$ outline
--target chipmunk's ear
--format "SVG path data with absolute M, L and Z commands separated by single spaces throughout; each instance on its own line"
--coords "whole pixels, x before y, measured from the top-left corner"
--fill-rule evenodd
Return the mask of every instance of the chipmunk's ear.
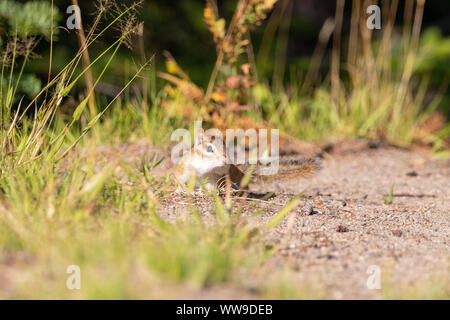
M 202 145 L 204 138 L 204 132 L 202 128 L 198 128 L 195 132 L 194 135 L 195 142 L 194 140 L 194 142 L 195 146 L 199 146 Z

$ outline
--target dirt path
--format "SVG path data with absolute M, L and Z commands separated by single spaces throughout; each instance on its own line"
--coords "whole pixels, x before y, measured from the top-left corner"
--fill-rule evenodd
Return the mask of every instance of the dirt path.
M 265 272 L 273 273 L 286 269 L 292 270 L 300 288 L 305 288 L 305 297 L 340 299 L 355 298 L 411 298 L 436 297 L 450 297 L 450 160 L 432 160 L 428 152 L 406 150 L 359 141 L 340 143 L 318 149 L 329 151 L 323 155 L 323 169 L 313 178 L 285 182 L 281 185 L 253 186 L 256 191 L 277 191 L 277 196 L 259 205 L 268 207 L 260 218 L 260 223 L 267 221 L 297 193 L 306 188 L 303 198 L 291 216 L 285 219 L 267 238 L 268 243 L 281 246 L 281 250 L 268 261 Z M 190 214 L 183 195 L 164 200 L 160 208 L 162 215 L 170 220 L 183 213 Z M 382 290 L 371 290 L 367 288 L 368 270 L 370 266 L 379 267 Z M 198 196 L 196 202 L 206 218 L 214 206 L 207 197 Z M 226 299 L 229 295 L 220 296 L 221 287 L 212 290 L 197 292 L 193 297 Z M 246 298 L 253 297 L 258 298 L 256 294 L 238 289 L 230 296 Z M 158 170 L 164 173 L 168 165 L 166 160 Z M 149 150 L 149 146 L 143 143 L 136 150 Z M 249 279 L 249 288 L 259 280 Z M 121 154 L 138 154 L 121 150 Z M 393 197 L 384 199 L 393 190 Z M 307 152 L 315 152 L 313 148 Z
M 325 284 L 326 296 L 330 298 L 365 298 L 382 297 L 380 290 L 368 290 L 366 283 L 368 277 L 367 268 L 372 265 L 380 267 L 383 285 L 408 286 L 414 285 L 420 290 L 433 290 L 433 286 L 445 286 L 448 294 L 450 278 L 450 164 L 450 160 L 432 161 L 426 153 L 385 148 L 354 150 L 343 148 L 325 160 L 323 170 L 311 183 L 302 213 L 297 215 L 288 247 L 277 259 L 290 261 L 301 279 L 320 279 Z M 386 204 L 382 196 L 388 194 L 393 186 L 392 204 Z M 385 296 L 397 296 L 395 292 L 386 287 L 383 291 Z M 409 292 L 412 296 L 417 293 Z
M 286 267 L 293 270 L 301 285 L 325 298 L 408 298 L 432 296 L 434 291 L 450 295 L 450 160 L 431 160 L 427 152 L 401 150 L 390 147 L 378 147 L 361 143 L 345 143 L 334 147 L 332 153 L 325 155 L 321 172 L 315 178 L 288 182 L 282 185 L 260 187 L 258 191 L 279 189 L 279 195 L 268 201 L 283 205 L 291 199 L 293 193 L 297 193 L 307 187 L 305 195 L 295 213 L 295 219 L 286 219 L 268 238 L 269 243 L 282 244 L 282 250 L 268 262 L 273 272 Z M 380 271 L 382 290 L 369 290 L 367 286 L 368 270 L 372 265 Z M 168 209 L 172 213 L 186 210 L 172 203 Z M 260 220 L 268 220 L 273 215 L 268 212 Z M 392 203 L 385 198 L 393 189 Z

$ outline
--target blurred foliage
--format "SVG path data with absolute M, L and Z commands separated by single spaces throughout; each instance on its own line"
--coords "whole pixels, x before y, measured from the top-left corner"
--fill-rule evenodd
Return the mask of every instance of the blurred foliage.
M 429 28 L 422 35 L 414 70 L 416 75 L 429 77 L 431 82 L 434 87 L 438 87 L 444 85 L 448 85 L 450 76 L 450 37 L 444 37 L 438 28 Z M 444 95 L 441 104 L 441 111 L 446 115 L 447 119 L 450 119 L 450 94 L 448 91 Z M 448 129 L 446 132 L 448 137 Z
M 415 72 L 421 75 L 432 74 L 432 80 L 438 83 L 447 80 L 450 74 L 450 37 L 444 37 L 439 29 L 435 28 L 429 28 L 422 35 L 416 60 L 415 68 Z
M 51 3 L 42 1 L 31 1 L 23 4 L 12 0 L 0 0 L 0 45 L 2 56 L 2 63 L 7 65 L 8 56 L 14 51 L 19 54 L 21 50 L 23 53 L 34 48 L 38 40 L 32 37 L 42 37 L 50 41 L 50 23 L 52 16 Z M 42 86 L 41 81 L 36 74 L 29 72 L 19 76 L 16 71 L 11 76 L 12 83 L 18 82 L 17 90 L 31 99 L 40 91 Z M 56 27 L 61 17 L 58 8 L 54 7 L 53 12 L 53 25 Z M 30 53 L 28 58 L 37 57 L 37 53 Z M 59 30 L 54 27 L 54 41 Z M 14 95 L 14 102 L 18 101 L 20 94 Z M 23 45 L 23 51 L 17 46 Z
M 37 75 L 31 74 L 26 74 L 21 77 L 21 78 L 18 84 L 18 91 L 24 94 L 30 99 L 31 99 L 37 95 L 41 89 L 42 85 L 40 79 L 35 76 Z M 17 76 L 13 75 L 12 80 L 14 84 L 17 80 Z M 15 98 L 18 99 L 17 95 Z
M 203 0 L 177 1 L 173 0 L 153 0 L 144 2 L 139 12 L 139 17 L 143 20 L 145 25 L 143 35 L 144 51 L 147 57 L 156 53 L 155 65 L 158 70 L 164 69 L 164 58 L 161 53 L 166 50 L 172 54 L 194 82 L 203 88 L 207 86 L 210 73 L 214 66 L 216 55 L 215 45 L 205 22 L 203 11 L 207 1 Z M 297 74 L 306 72 L 314 49 L 317 44 L 317 37 L 325 19 L 334 14 L 334 1 L 315 3 L 311 1 L 300 2 L 294 1 L 288 16 L 273 17 L 275 26 L 281 22 L 276 19 L 289 20 L 285 31 L 281 32 L 276 28 L 268 50 L 269 55 L 257 61 L 258 70 L 258 76 L 262 79 L 270 80 L 278 59 L 275 55 L 276 48 L 283 37 L 287 37 L 286 66 L 285 81 L 290 81 L 291 71 Z M 57 47 L 54 51 L 55 56 L 54 63 L 56 67 L 55 72 L 59 70 L 58 66 L 64 67 L 64 62 L 70 55 L 76 43 L 76 36 L 72 33 L 59 39 Z M 427 2 L 424 20 L 424 27 L 433 26 L 434 21 L 443 29 L 441 21 L 448 6 L 441 2 Z M 268 21 L 272 18 L 272 14 L 261 22 L 261 26 L 251 31 L 251 39 L 255 53 L 259 54 L 264 36 L 268 26 Z M 237 5 L 237 0 L 218 1 L 218 9 L 222 18 L 228 22 L 231 18 Z M 88 13 L 94 11 L 96 1 L 79 1 L 84 25 L 87 29 L 92 23 L 92 16 Z M 122 60 L 112 62 L 118 76 L 126 73 L 124 63 L 130 55 L 129 49 L 121 49 L 118 53 Z M 350 18 L 350 4 L 346 3 L 343 31 L 346 35 Z M 59 8 L 59 12 L 65 12 L 66 7 L 70 4 L 68 0 L 55 0 L 55 6 Z M 46 69 L 44 61 L 34 67 L 34 71 L 44 76 Z M 104 42 L 99 42 L 89 50 L 97 52 L 104 49 Z M 327 65 L 328 61 L 326 56 L 320 70 L 324 75 L 328 69 Z M 135 48 L 132 53 L 136 59 L 140 59 L 141 52 Z M 114 32 L 110 32 L 104 38 L 110 40 L 117 36 Z M 42 55 L 46 59 L 48 48 L 43 48 Z M 134 0 L 122 0 L 122 4 L 130 4 Z M 112 77 L 108 79 L 113 83 L 118 77 Z M 434 72 L 431 76 L 432 80 L 438 75 Z M 445 32 L 441 39 L 447 39 Z M 443 74 L 444 70 L 436 70 Z M 115 85 L 121 85 L 116 80 Z M 158 85 L 163 85 L 161 80 Z M 397 15 L 401 18 L 401 12 Z M 216 27 L 220 29 L 220 23 Z
M 192 120 L 196 113 L 189 111 L 199 107 L 203 111 L 202 118 L 213 123 L 216 128 L 223 129 L 233 126 L 238 118 L 242 119 L 241 111 L 250 110 L 247 90 L 256 83 L 255 76 L 256 72 L 255 67 L 250 65 L 248 53 L 252 51 L 249 32 L 259 26 L 277 1 L 273 0 L 259 0 L 239 1 L 232 17 L 228 22 L 219 15 L 216 1 L 208 0 L 203 13 L 205 22 L 216 46 L 217 58 L 214 68 L 211 73 L 206 92 L 196 85 L 180 67 L 172 56 L 166 51 L 166 67 L 169 74 L 160 72 L 159 76 L 168 81 L 174 86 L 166 86 L 167 94 L 173 98 L 164 102 L 169 114 L 180 114 L 181 110 L 176 110 L 182 107 L 185 111 L 186 118 Z M 255 127 L 255 123 L 248 118 L 246 127 Z M 183 103 L 179 104 L 181 98 Z
M 0 33 L 2 38 L 7 32 L 11 35 L 17 34 L 19 37 L 34 36 L 44 36 L 48 41 L 50 38 L 50 27 L 49 23 L 51 20 L 51 3 L 47 1 L 31 1 L 23 4 L 10 0 L 2 0 L 0 3 L 0 17 L 7 22 L 7 25 L 3 24 L 1 26 Z M 61 15 L 58 8 L 54 7 L 53 14 L 53 25 L 56 26 L 61 17 Z M 58 29 L 54 28 L 54 34 L 58 34 Z
M 284 14 L 280 14 L 280 6 L 290 1 L 279 1 L 272 12 L 267 15 L 258 16 L 263 10 L 257 10 L 243 15 L 245 20 L 237 24 L 243 26 L 256 22 L 260 26 L 251 30 L 239 30 L 240 35 L 233 37 L 235 43 L 224 44 L 225 32 L 238 4 L 238 0 L 219 1 L 216 8 L 211 5 L 212 1 L 199 0 L 181 1 L 169 1 L 156 0 L 143 2 L 138 14 L 145 24 L 143 35 L 133 39 L 134 47 L 131 52 L 127 49 L 120 49 L 109 67 L 115 71 L 103 78 L 106 83 L 121 86 L 136 69 L 143 56 L 148 57 L 155 54 L 155 71 L 166 71 L 170 74 L 184 80 L 162 54 L 165 50 L 175 57 L 178 65 L 183 67 L 182 72 L 196 88 L 189 94 L 202 91 L 216 105 L 235 103 L 236 110 L 244 110 L 249 106 L 254 106 L 254 101 L 249 101 L 244 93 L 255 81 L 271 86 L 274 78 L 275 69 L 282 70 L 279 76 L 290 96 L 304 78 L 310 65 L 313 51 L 317 44 L 317 36 L 325 18 L 333 15 L 335 5 L 333 1 L 316 5 L 306 1 L 300 4 L 294 1 Z M 425 29 L 421 38 L 418 52 L 415 62 L 414 75 L 420 77 L 429 76 L 431 90 L 436 92 L 449 74 L 448 54 L 450 41 L 445 32 L 441 34 L 440 29 L 445 29 L 440 23 L 438 29 Z M 0 1 L 0 16 L 7 19 L 1 12 L 23 11 L 32 16 L 33 12 L 46 11 L 39 15 L 39 22 L 29 24 L 38 26 L 45 25 L 43 17 L 49 21 L 49 1 L 41 2 L 31 1 L 24 4 L 8 0 Z M 53 72 L 57 73 L 65 66 L 65 62 L 77 47 L 77 40 L 74 31 L 55 42 L 53 53 Z M 45 81 L 48 68 L 48 46 L 45 42 L 36 48 L 43 58 L 26 67 L 26 71 Z M 219 50 L 227 51 L 224 63 L 220 65 L 214 90 L 206 93 Z M 92 16 L 89 12 L 95 11 L 95 1 L 90 2 L 80 2 L 83 23 L 87 33 L 92 22 Z M 187 114 L 193 116 L 191 102 L 184 101 L 172 91 L 167 92 L 183 110 L 174 110 L 174 114 Z M 343 38 L 342 43 L 343 50 L 342 59 L 346 56 L 347 36 L 350 19 L 348 2 L 344 12 Z M 443 15 L 442 10 L 432 10 L 440 4 L 427 2 L 425 13 L 430 12 L 424 26 L 433 25 L 433 18 Z M 111 31 L 104 35 L 106 40 L 97 42 L 88 50 L 93 55 L 104 50 L 106 42 L 117 37 L 116 33 Z M 329 53 L 327 49 L 318 70 L 318 82 L 326 79 L 329 69 Z M 245 74 L 249 65 L 253 67 L 246 54 L 240 55 L 249 43 L 254 51 L 256 70 L 251 70 L 249 75 Z M 150 83 L 158 90 L 167 85 L 167 81 L 156 76 L 154 71 Z M 55 5 L 60 9 L 55 11 L 55 17 L 59 19 L 69 2 L 65 0 L 55 0 Z M 392 56 L 393 66 L 397 65 L 401 68 L 403 55 L 400 49 L 397 53 L 393 47 Z M 450 113 L 448 108 L 449 96 L 447 92 L 443 97 L 440 107 L 448 117 Z M 341 63 L 341 79 L 346 86 L 349 81 L 345 63 Z M 94 77 L 102 71 L 93 65 L 92 70 Z M 278 48 L 285 45 L 286 49 L 281 55 L 277 54 Z M 266 37 L 271 24 L 273 29 L 273 37 Z M 401 30 L 397 24 L 393 33 L 397 37 Z M 216 115 L 216 120 L 226 118 L 229 114 Z M 48 31 L 43 27 L 42 35 L 48 38 Z M 268 46 L 264 48 L 264 38 L 270 39 Z M 400 3 L 398 17 L 402 16 L 402 3 Z M 32 11 L 24 8 L 34 4 Z M 281 29 L 281 23 L 286 21 L 285 29 Z M 262 6 L 266 1 L 255 1 Z M 84 89 L 81 78 L 79 89 Z M 133 0 L 123 0 L 123 4 L 129 3 Z M 266 51 L 266 55 L 260 55 L 260 51 Z M 394 47 L 399 43 L 392 41 Z M 376 31 L 373 38 L 377 39 Z M 73 95 L 78 98 L 78 92 Z M 129 60 L 131 54 L 133 61 Z

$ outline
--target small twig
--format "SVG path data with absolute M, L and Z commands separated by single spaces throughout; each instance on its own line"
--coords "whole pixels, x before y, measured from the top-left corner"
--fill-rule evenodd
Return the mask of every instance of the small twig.
M 428 197 L 432 198 L 436 198 L 436 195 L 419 194 L 393 194 L 393 197 L 408 197 L 421 198 Z

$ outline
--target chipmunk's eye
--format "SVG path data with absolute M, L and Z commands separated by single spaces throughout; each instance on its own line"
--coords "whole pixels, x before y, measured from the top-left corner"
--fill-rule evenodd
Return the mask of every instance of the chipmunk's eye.
M 208 145 L 206 149 L 207 152 L 209 153 L 213 152 L 213 146 L 212 145 Z

